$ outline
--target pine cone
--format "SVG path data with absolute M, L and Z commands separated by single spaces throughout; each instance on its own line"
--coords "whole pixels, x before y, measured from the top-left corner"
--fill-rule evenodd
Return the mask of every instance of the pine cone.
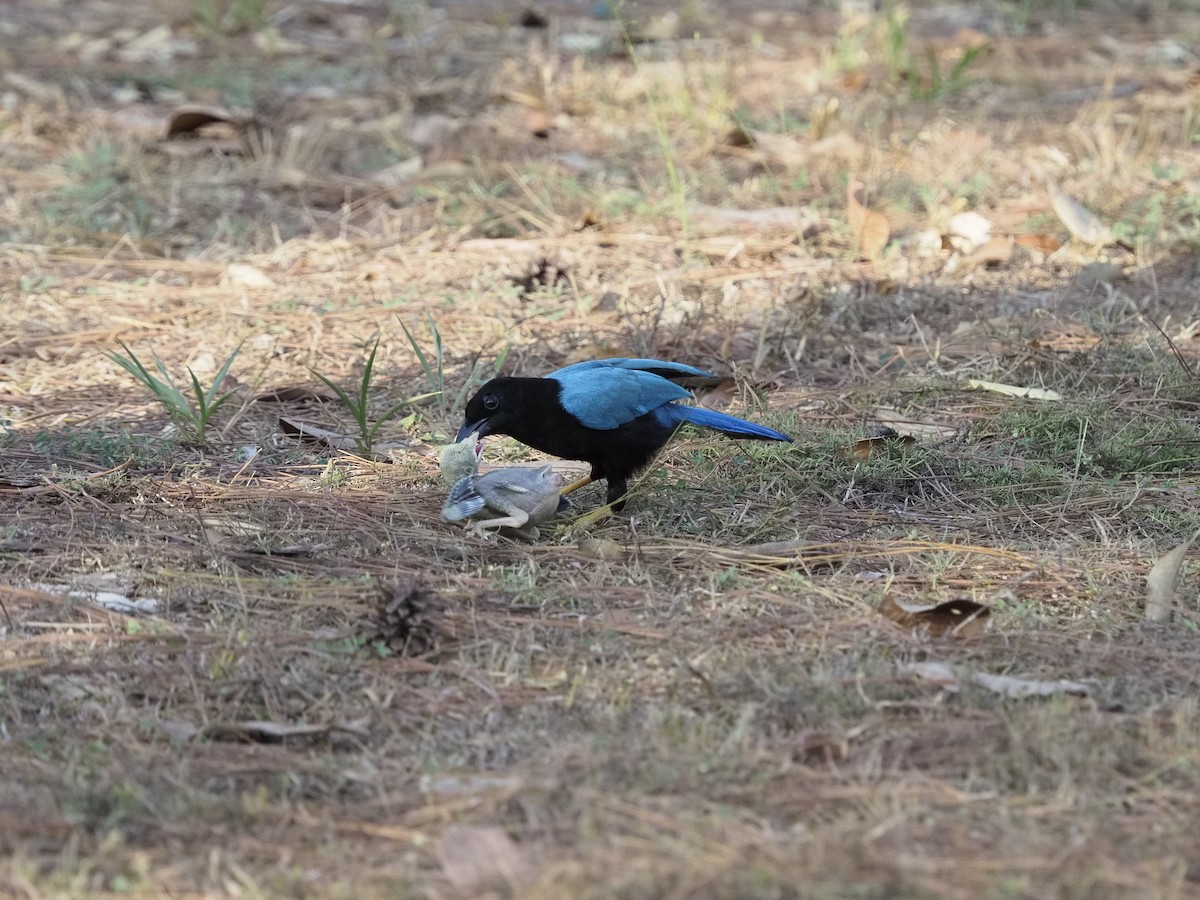
M 422 655 L 436 648 L 445 634 L 439 622 L 442 603 L 435 592 L 415 582 L 380 582 L 373 629 L 368 636 L 368 644 L 381 643 L 397 655 L 406 656 Z

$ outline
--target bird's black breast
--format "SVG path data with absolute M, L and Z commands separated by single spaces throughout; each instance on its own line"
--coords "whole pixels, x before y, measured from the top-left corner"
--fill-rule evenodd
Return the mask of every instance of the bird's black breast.
M 494 433 L 506 434 L 531 447 L 559 458 L 585 461 L 591 464 L 595 478 L 623 478 L 646 466 L 672 434 L 673 428 L 660 422 L 653 411 L 613 429 L 595 429 L 587 427 L 562 406 L 560 385 L 555 379 L 533 378 L 505 378 L 492 389 L 500 398 L 499 409 L 492 415 L 489 430 Z M 475 403 L 489 386 L 485 386 L 471 403 Z M 469 404 L 468 419 L 473 414 Z

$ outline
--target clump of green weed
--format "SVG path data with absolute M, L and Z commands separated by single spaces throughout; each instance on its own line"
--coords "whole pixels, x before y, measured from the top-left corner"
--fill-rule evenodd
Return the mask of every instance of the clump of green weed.
M 921 102 L 940 100 L 960 94 L 976 82 L 968 73 L 981 58 L 986 49 L 985 45 L 965 46 L 948 67 L 944 67 L 935 50 L 930 46 L 922 52 L 913 49 L 909 37 L 909 16 L 904 6 L 889 6 L 874 28 L 856 27 L 844 28 L 839 32 L 831 57 L 833 67 L 840 71 L 857 72 L 875 59 L 882 59 L 888 67 L 888 82 L 895 86 L 906 85 L 910 100 Z
M 157 376 L 122 341 L 118 341 L 127 355 L 123 356 L 111 351 L 105 351 L 106 356 L 135 378 L 166 411 L 175 425 L 189 441 L 199 446 L 206 446 L 208 427 L 213 417 L 236 393 L 238 387 L 221 394 L 221 388 L 240 349 L 235 349 L 218 371 L 211 386 L 206 390 L 191 369 L 187 369 L 191 384 L 191 397 L 178 387 L 160 358 L 151 350 Z
M 439 415 L 443 418 L 464 406 L 468 394 L 480 384 L 499 373 L 505 362 L 510 349 L 508 344 L 489 365 L 484 365 L 477 358 L 472 364 L 467 376 L 453 398 L 447 393 L 442 340 L 440 330 L 432 316 L 426 315 L 433 347 L 432 358 L 423 348 L 410 329 L 401 321 L 401 326 L 417 358 L 430 391 L 422 397 L 437 397 Z
M 965 46 L 945 71 L 934 48 L 928 46 L 923 54 L 914 53 L 908 42 L 908 15 L 902 8 L 894 7 L 888 9 L 882 23 L 883 35 L 881 39 L 892 78 L 896 81 L 907 84 L 910 98 L 915 101 L 933 101 L 960 94 L 974 83 L 975 79 L 968 77 L 968 71 L 980 59 L 984 45 Z
M 1025 457 L 1085 475 L 1103 478 L 1124 477 L 1141 474 L 1173 475 L 1195 470 L 1200 463 L 1200 442 L 1193 424 L 1182 417 L 1124 417 L 1105 404 L 1090 404 L 1073 407 L 1047 406 L 1028 409 L 1015 408 L 997 416 L 991 427 L 1010 438 Z
M 152 232 L 154 222 L 151 207 L 137 189 L 136 183 L 119 157 L 117 146 L 111 142 L 100 142 L 88 150 L 70 155 L 65 166 L 70 183 L 58 189 L 43 206 L 44 216 L 51 221 L 90 231 L 114 231 L 144 237 Z
M 258 31 L 266 27 L 270 20 L 270 10 L 266 0 L 192 0 L 191 11 L 198 24 L 213 37 L 224 37 L 246 32 Z
M 372 422 L 369 415 L 369 396 L 379 341 L 377 338 L 367 357 L 356 391 L 353 396 L 326 375 L 313 371 L 314 375 L 330 388 L 350 413 L 356 425 L 355 445 L 360 454 L 370 455 L 380 428 L 401 410 L 422 400 L 435 396 L 433 392 L 398 401 L 389 407 Z M 440 346 L 439 342 L 439 366 L 440 362 Z
M 32 447 L 37 453 L 66 457 L 110 468 L 141 454 L 143 448 L 134 437 L 126 433 L 111 433 L 96 429 L 75 429 L 68 425 L 57 431 L 40 431 L 33 438 Z

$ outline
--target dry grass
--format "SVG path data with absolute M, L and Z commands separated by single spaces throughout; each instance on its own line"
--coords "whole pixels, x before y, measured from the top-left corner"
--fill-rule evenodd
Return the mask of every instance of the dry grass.
M 1142 622 L 1145 575 L 1154 559 L 1198 531 L 1196 90 L 1161 38 L 1194 39 L 1194 14 L 1160 3 L 1140 22 L 1119 9 L 995 4 L 958 16 L 994 37 L 960 81 L 946 81 L 969 40 L 918 3 L 898 45 L 894 19 L 840 26 L 835 17 L 686 5 L 674 39 L 640 46 L 634 65 L 613 21 L 555 18 L 550 29 L 414 4 L 335 17 L 245 1 L 170 11 L 70 4 L 53 44 L 16 40 L 1 111 L 0 414 L 6 419 L 0 491 L 0 891 L 14 896 L 611 897 L 1200 897 L 1197 589 L 1186 571 L 1171 626 Z M 316 397 L 318 372 L 352 388 L 377 338 L 372 410 L 431 389 L 401 326 L 427 341 L 427 313 L 444 339 L 446 388 L 455 392 L 509 349 L 505 370 L 527 374 L 602 354 L 674 357 L 732 374 L 707 400 L 794 433 L 793 447 L 746 446 L 694 434 L 670 446 L 637 486 L 628 514 L 580 529 L 573 512 L 535 544 L 479 541 L 443 524 L 436 454 L 461 412 L 434 398 L 381 429 L 389 457 L 367 460 L 286 434 L 280 416 L 347 432 L 348 413 Z M 1132 249 L 1016 246 L 1009 260 L 989 267 L 918 240 L 964 208 L 984 213 L 997 233 L 1065 239 L 1039 180 L 1043 170 L 1111 222 Z M 206 447 L 186 447 L 164 413 L 102 354 L 119 341 L 207 384 L 233 350 L 240 393 L 217 417 Z M 966 597 L 993 610 L 984 635 L 934 638 L 881 616 L 884 595 L 921 604 Z M 170 109 L 182 100 L 254 105 L 255 127 L 189 141 L 159 141 Z M 922 661 L 997 675 L 1087 683 L 1088 693 L 1012 700 L 965 680 L 954 689 L 913 674 Z M 848 173 L 890 222 L 894 241 L 880 260 L 859 262 L 844 209 Z M 464 827 L 498 826 L 508 835 L 470 878 L 453 856 Z M 150 42 L 174 62 L 164 69 L 130 42 L 164 17 L 197 51 Z M 1038 402 L 965 389 L 970 378 L 1058 390 L 1063 400 Z M 859 460 L 853 444 L 882 422 L 919 438 Z M 423 166 L 388 181 L 375 174 L 420 152 Z M 728 135 L 749 129 L 787 142 L 745 147 Z M 492 441 L 491 460 L 527 458 L 514 442 Z M 32 5 L 12 18 L 19 37 L 39 27 Z M 595 33 L 613 52 L 568 53 Z M 671 30 L 646 6 L 635 29 Z M 271 35 L 306 47 L 267 57 Z M 144 603 L 115 610 L 97 591 Z M 729 212 L 794 207 L 782 218 Z

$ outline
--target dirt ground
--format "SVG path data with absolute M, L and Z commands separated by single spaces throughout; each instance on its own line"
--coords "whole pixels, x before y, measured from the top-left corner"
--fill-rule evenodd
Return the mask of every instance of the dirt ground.
M 1190 2 L 897 4 L 547 3 L 24 0 L 0 11 L 0 894 L 17 897 L 1200 898 L 1200 609 L 1192 540 L 1200 531 L 1200 158 L 1200 8 Z M 589 487 L 534 541 L 476 537 L 442 521 L 437 452 L 457 429 L 468 394 L 494 373 L 540 375 L 571 361 L 645 355 L 703 366 L 723 377 L 697 401 L 789 432 L 792 446 L 747 444 L 692 430 L 677 437 L 637 482 L 625 513 L 598 519 L 603 488 Z M 487 464 L 540 459 L 510 439 L 488 439 Z M 193 384 L 220 408 L 202 417 Z M 129 374 L 140 362 L 163 398 Z

